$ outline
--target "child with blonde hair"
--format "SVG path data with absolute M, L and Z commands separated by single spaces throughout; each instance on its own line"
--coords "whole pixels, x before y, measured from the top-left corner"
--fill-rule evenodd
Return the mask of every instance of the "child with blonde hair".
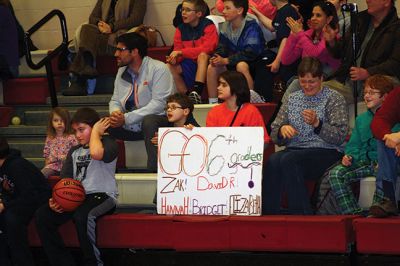
M 72 134 L 70 122 L 70 115 L 68 110 L 60 107 L 55 107 L 49 114 L 48 124 L 47 129 L 47 136 L 45 142 L 43 153 L 43 157 L 45 158 L 45 167 L 41 170 L 45 177 L 47 178 L 52 175 L 59 175 L 62 167 L 63 162 L 68 152 L 71 147 L 77 145 L 78 143 L 74 135 Z

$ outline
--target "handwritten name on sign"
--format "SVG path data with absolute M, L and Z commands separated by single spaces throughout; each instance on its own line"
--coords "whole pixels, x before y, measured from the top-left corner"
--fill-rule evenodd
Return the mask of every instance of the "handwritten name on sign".
M 189 130 L 182 128 L 165 128 L 159 129 L 158 150 L 157 210 L 159 214 L 190 215 L 250 215 L 254 216 L 261 215 L 261 187 L 263 156 L 263 129 L 259 127 L 215 127 L 213 128 L 196 128 Z

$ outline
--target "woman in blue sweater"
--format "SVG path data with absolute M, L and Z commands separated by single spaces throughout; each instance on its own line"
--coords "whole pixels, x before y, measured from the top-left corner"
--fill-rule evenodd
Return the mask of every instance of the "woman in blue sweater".
M 288 199 L 288 213 L 293 214 L 311 214 L 312 212 L 306 187 L 304 183 L 305 179 L 316 181 L 322 176 L 326 169 L 340 159 L 343 155 L 341 146 L 344 141 L 348 131 L 348 115 L 346 103 L 342 95 L 322 85 L 322 65 L 318 59 L 310 57 L 304 57 L 298 68 L 299 79 L 302 90 L 290 94 L 287 102 L 283 103 L 275 120 L 271 126 L 271 137 L 275 143 L 281 146 L 285 145 L 286 149 L 273 154 L 266 163 L 264 168 L 262 200 L 263 214 L 277 214 L 281 213 L 280 205 L 282 192 L 286 191 Z

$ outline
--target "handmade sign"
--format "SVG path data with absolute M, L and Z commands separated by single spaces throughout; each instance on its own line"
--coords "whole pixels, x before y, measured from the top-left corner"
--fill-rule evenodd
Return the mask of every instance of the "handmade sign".
M 158 153 L 157 210 L 159 214 L 190 215 L 250 215 L 254 216 L 261 215 L 261 189 L 263 154 L 263 129 L 259 127 L 215 127 L 211 128 L 195 128 L 191 130 L 183 128 L 165 128 L 159 129 L 158 138 Z

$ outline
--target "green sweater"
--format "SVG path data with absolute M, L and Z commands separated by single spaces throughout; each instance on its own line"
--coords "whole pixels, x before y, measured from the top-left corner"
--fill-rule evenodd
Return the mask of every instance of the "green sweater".
M 363 113 L 356 118 L 355 125 L 350 139 L 345 148 L 345 154 L 349 155 L 353 158 L 353 162 L 363 161 L 368 162 L 373 161 L 377 161 L 377 147 L 376 140 L 373 136 L 370 127 L 371 122 L 375 114 L 369 110 L 367 112 Z M 393 131 L 400 131 L 400 124 L 396 124 L 393 129 Z

